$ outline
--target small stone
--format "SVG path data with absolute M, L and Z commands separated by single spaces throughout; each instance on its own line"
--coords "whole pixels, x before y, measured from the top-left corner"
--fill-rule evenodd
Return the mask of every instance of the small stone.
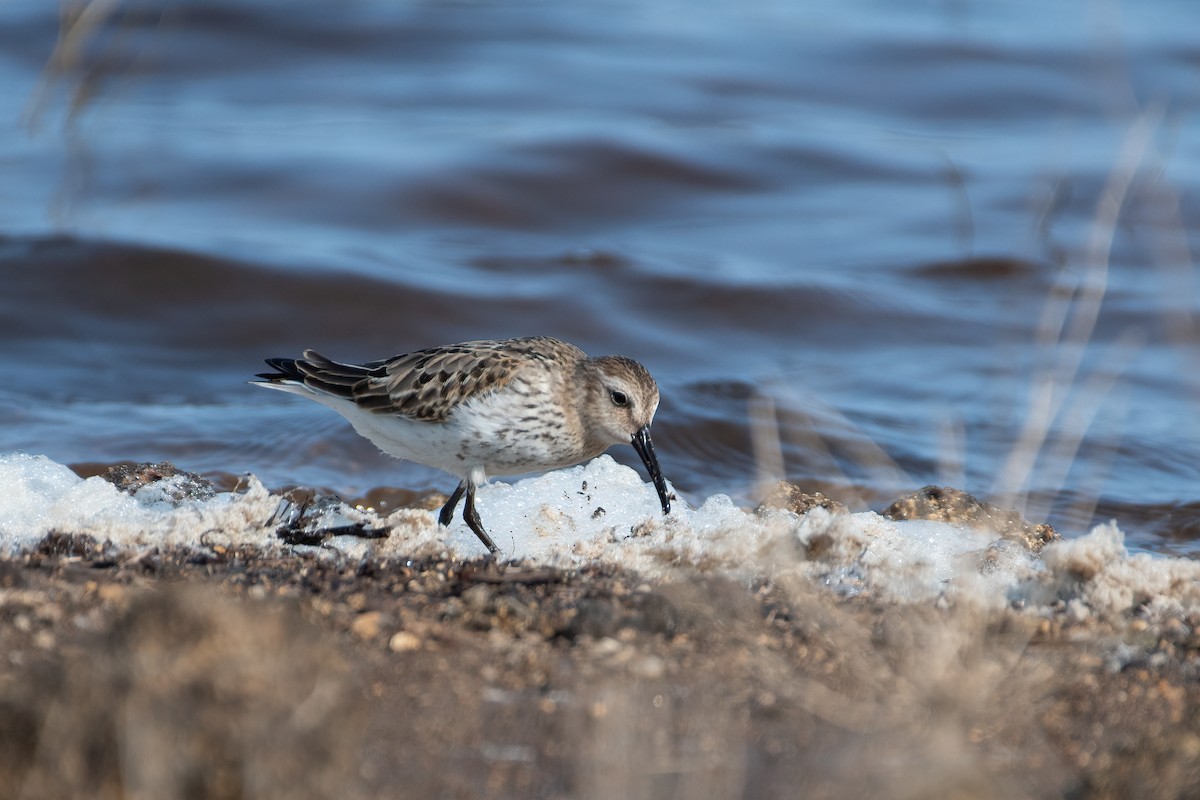
M 806 492 L 796 485 L 781 480 L 766 491 L 762 501 L 755 511 L 761 515 L 772 509 L 783 509 L 802 516 L 818 506 L 834 514 L 847 513 L 847 507 L 842 503 L 832 499 L 820 492 Z
M 207 500 L 215 496 L 216 490 L 212 482 L 199 475 L 179 469 L 169 462 L 153 463 L 121 464 L 114 465 L 100 474 L 101 478 L 113 484 L 122 491 L 133 494 L 146 487 L 159 482 L 170 480 L 170 484 L 163 484 L 163 499 L 179 503 L 188 500 Z
M 604 637 L 595 643 L 593 650 L 594 655 L 601 656 L 609 656 L 614 655 L 623 649 L 623 645 L 615 639 L 610 637 Z
M 1018 511 L 982 502 L 965 492 L 957 489 L 930 485 L 899 499 L 881 512 L 882 516 L 895 520 L 921 519 L 955 523 L 988 530 L 1022 545 L 1031 552 L 1038 553 L 1046 543 L 1060 539 L 1059 535 L 1049 524 L 1034 524 L 1025 520 Z
M 399 631 L 393 635 L 389 641 L 389 649 L 393 652 L 410 652 L 418 650 L 422 647 L 422 640 L 416 635 L 409 631 Z
M 101 601 L 116 603 L 122 601 L 126 594 L 126 588 L 117 584 L 103 584 L 98 587 L 97 591 L 97 595 Z
M 666 666 L 663 660 L 656 656 L 647 656 L 633 662 L 630 666 L 631 673 L 640 678 L 648 680 L 655 680 L 660 678 L 666 673 Z
M 463 601 L 468 609 L 474 612 L 484 612 L 492 607 L 494 590 L 487 585 L 482 583 L 474 586 L 463 592 L 461 596 Z
M 380 633 L 381 613 L 376 611 L 362 613 L 355 619 L 351 625 L 352 632 L 361 639 L 370 639 L 375 637 Z

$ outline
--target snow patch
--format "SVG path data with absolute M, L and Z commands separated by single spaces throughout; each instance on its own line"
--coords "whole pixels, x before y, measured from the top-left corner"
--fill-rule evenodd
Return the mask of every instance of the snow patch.
M 746 511 L 724 495 L 709 496 L 697 509 L 677 500 L 669 517 L 662 515 L 655 492 L 636 471 L 603 456 L 583 465 L 508 484 L 496 483 L 479 488 L 476 505 L 503 558 L 568 567 L 603 559 L 654 576 L 682 569 L 744 577 L 805 576 L 845 596 L 863 593 L 894 602 L 964 601 L 991 608 L 1013 605 L 1040 614 L 1064 607 L 1075 617 L 1171 613 L 1200 607 L 1200 564 L 1189 560 L 1129 553 L 1116 525 L 1104 525 L 1077 539 L 1048 544 L 1040 557 L 1015 542 L 984 529 L 933 521 L 894 521 L 872 513 L 834 513 L 820 506 L 801 516 L 785 510 Z M 119 549 L 134 550 L 154 545 L 203 548 L 216 541 L 285 552 L 290 547 L 277 536 L 280 501 L 251 476 L 244 491 L 218 494 L 210 499 L 185 499 L 165 480 L 128 495 L 100 478 L 81 479 L 66 467 L 39 455 L 0 455 L 0 553 L 15 554 L 32 547 L 48 533 L 88 534 Z M 332 519 L 388 528 L 386 538 L 336 535 L 324 540 L 321 550 L 351 557 L 407 558 L 429 555 L 469 558 L 487 553 L 460 518 L 447 530 L 438 526 L 434 511 L 402 509 L 383 519 L 338 505 Z
M 108 541 L 118 548 L 135 549 L 152 545 L 202 547 L 201 537 L 216 531 L 224 535 L 226 544 L 268 545 L 270 531 L 262 528 L 277 503 L 257 479 L 250 478 L 245 493 L 221 493 L 209 500 L 176 502 L 170 499 L 171 487 L 152 484 L 132 495 L 119 491 L 114 485 L 98 477 L 82 479 L 66 467 L 43 456 L 15 454 L 0 456 L 0 552 L 11 555 L 35 546 L 48 532 L 90 535 L 100 542 Z

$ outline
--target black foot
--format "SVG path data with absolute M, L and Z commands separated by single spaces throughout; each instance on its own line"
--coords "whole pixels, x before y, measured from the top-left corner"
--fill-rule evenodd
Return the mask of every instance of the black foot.
M 475 507 L 475 485 L 468 483 L 466 487 L 466 500 L 463 514 L 463 518 L 471 529 L 492 554 L 498 553 L 499 550 L 483 527 L 480 517 Z M 456 491 L 456 495 L 461 493 L 461 489 Z
M 448 527 L 452 523 L 455 509 L 467 486 L 465 481 L 459 484 L 442 508 L 439 515 L 439 524 L 444 527 Z

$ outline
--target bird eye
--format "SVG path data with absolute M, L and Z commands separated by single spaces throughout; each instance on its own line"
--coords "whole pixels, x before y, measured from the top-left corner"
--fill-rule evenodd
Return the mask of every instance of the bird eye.
M 628 405 L 628 398 L 626 394 L 618 390 L 612 390 L 610 393 L 610 398 L 615 406 L 624 407 Z

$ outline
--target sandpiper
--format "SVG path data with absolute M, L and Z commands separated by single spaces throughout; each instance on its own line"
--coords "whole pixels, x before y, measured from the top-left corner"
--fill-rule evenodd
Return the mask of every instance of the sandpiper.
M 258 374 L 255 384 L 308 397 L 335 410 L 385 453 L 446 471 L 461 480 L 441 510 L 438 521 L 445 527 L 452 522 L 455 508 L 465 494 L 464 521 L 492 553 L 499 551 L 483 526 L 475 505 L 476 487 L 490 475 L 512 475 L 571 466 L 601 454 L 613 444 L 630 442 L 644 462 L 666 515 L 670 510 L 670 497 L 652 445 L 649 428 L 660 400 L 656 382 L 642 364 L 623 356 L 590 357 L 574 345 L 547 336 L 498 340 L 481 340 L 431 348 L 360 364 L 339 363 L 308 349 L 300 359 L 272 358 L 265 361 L 276 371 Z

